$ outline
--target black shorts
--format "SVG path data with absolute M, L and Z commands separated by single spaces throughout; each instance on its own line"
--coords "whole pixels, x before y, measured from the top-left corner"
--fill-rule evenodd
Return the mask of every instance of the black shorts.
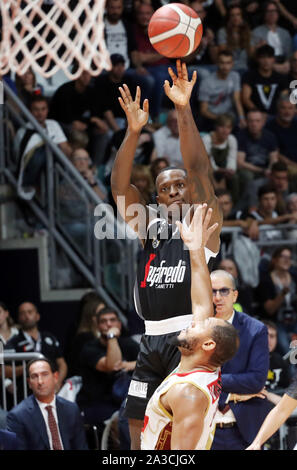
M 124 416 L 131 419 L 136 419 L 143 420 L 147 404 L 156 389 L 159 385 L 178 365 L 180 361 L 180 352 L 176 346 L 169 343 L 168 339 L 178 334 L 174 333 L 155 336 L 143 335 L 141 340 L 139 352 L 135 369 L 132 378 L 125 406 Z

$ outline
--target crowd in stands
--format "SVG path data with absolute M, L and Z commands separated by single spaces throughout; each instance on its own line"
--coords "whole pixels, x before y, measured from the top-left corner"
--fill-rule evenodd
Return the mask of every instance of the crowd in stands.
M 297 118 L 296 114 L 297 54 L 297 3 L 289 0 L 258 1 L 250 0 L 223 0 L 203 1 L 184 1 L 202 18 L 204 32 L 202 40 L 197 50 L 185 58 L 190 76 L 196 69 L 198 77 L 191 99 L 193 114 L 210 158 L 213 182 L 224 218 L 220 252 L 216 260 L 217 266 L 232 273 L 236 280 L 239 296 L 235 308 L 257 317 L 267 325 L 270 341 L 271 365 L 266 387 L 273 391 L 287 386 L 296 370 L 296 366 L 289 365 L 282 358 L 290 349 L 291 342 L 297 339 L 297 252 L 296 247 L 297 225 Z M 157 0 L 107 0 L 104 20 L 106 45 L 111 57 L 112 68 L 95 78 L 86 70 L 73 82 L 61 73 L 51 79 L 45 79 L 30 69 L 22 76 L 8 76 L 4 78 L 37 121 L 103 201 L 113 204 L 110 188 L 110 174 L 116 153 L 124 138 L 126 126 L 125 116 L 118 102 L 118 87 L 126 83 L 134 96 L 137 84 L 142 88 L 142 99 L 148 98 L 150 103 L 150 120 L 141 133 L 132 174 L 132 182 L 138 188 L 147 204 L 156 203 L 154 184 L 157 174 L 167 166 L 182 166 L 176 113 L 163 92 L 164 80 L 169 79 L 167 66 L 175 67 L 174 61 L 159 55 L 150 44 L 147 31 L 151 15 L 162 4 Z M 6 306 L 0 302 L 0 339 L 8 349 L 26 341 L 32 350 L 39 350 L 55 363 L 60 373 L 57 391 L 62 388 L 67 377 L 82 376 L 82 384 L 76 400 L 88 424 L 101 423 L 121 406 L 113 397 L 113 386 L 121 371 L 130 374 L 135 364 L 138 345 L 124 329 L 117 314 L 93 293 L 82 301 L 80 323 L 67 357 L 60 350 L 57 340 L 51 333 L 38 331 L 39 312 L 33 304 L 26 302 L 19 307 L 17 328 L 13 325 Z M 41 139 L 29 125 L 15 130 L 14 149 L 18 167 L 19 195 L 26 199 L 33 197 L 47 157 Z M 63 225 L 80 243 L 84 243 L 84 207 L 80 205 L 79 198 L 65 180 L 59 195 Z M 107 335 L 115 337 L 115 354 L 110 362 Z M 22 367 L 16 370 L 21 381 Z M 7 377 L 12 375 L 7 367 Z

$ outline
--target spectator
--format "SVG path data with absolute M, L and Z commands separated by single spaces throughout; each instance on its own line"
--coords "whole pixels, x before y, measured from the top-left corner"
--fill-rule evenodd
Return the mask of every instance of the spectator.
M 35 189 L 26 189 L 26 187 L 34 186 L 38 185 L 40 175 L 46 164 L 46 151 L 43 139 L 34 129 L 29 122 L 27 126 L 19 129 L 15 137 L 15 153 L 18 159 L 19 163 L 18 190 L 19 196 L 25 199 L 31 199 L 35 193 Z M 36 96 L 31 99 L 30 110 L 33 116 L 51 140 L 64 152 L 66 156 L 70 157 L 72 150 L 70 145 L 59 123 L 52 119 L 48 119 L 48 113 L 49 111 L 47 99 L 42 96 Z
M 133 80 L 129 76 L 125 76 L 125 60 L 123 56 L 119 54 L 112 54 L 110 58 L 112 66 L 111 70 L 104 74 L 99 75 L 96 80 L 94 85 L 95 99 L 98 106 L 102 109 L 104 118 L 110 129 L 110 134 L 126 127 L 126 122 L 125 115 L 118 101 L 119 92 L 118 88 L 125 83 L 128 85 L 132 95 L 135 95 L 136 90 L 136 86 Z M 97 162 L 97 164 L 102 162 Z
M 81 194 L 81 189 L 77 188 L 70 180 L 64 178 L 59 185 L 59 196 L 58 200 L 59 210 L 59 221 L 63 227 L 77 244 L 86 251 L 86 244 L 93 229 L 89 222 L 93 209 L 93 204 L 88 204 Z M 100 199 L 105 200 L 107 196 L 107 192 L 103 185 L 96 176 L 95 171 L 88 153 L 85 149 L 78 149 L 74 150 L 71 158 L 73 165 L 94 191 Z
M 223 215 L 223 227 L 240 227 L 245 235 L 246 235 L 252 239 L 254 239 L 255 236 L 258 237 L 258 227 L 256 223 L 251 216 L 242 217 L 242 212 L 235 209 L 234 206 L 231 193 L 227 190 L 221 190 L 216 191 L 216 195 Z M 220 250 L 219 254 L 217 258 L 219 260 L 228 256 L 233 256 L 232 234 L 228 233 L 221 233 L 221 243 Z M 254 233 L 256 229 L 256 236 Z
M 256 65 L 256 69 L 247 71 L 242 78 L 242 100 L 244 108 L 248 111 L 257 109 L 272 116 L 276 114 L 276 104 L 279 97 L 283 91 L 287 89 L 287 83 L 285 78 L 274 70 L 275 59 L 273 46 L 263 45 L 257 49 L 255 55 Z
M 237 168 L 237 149 L 238 147 L 236 137 L 232 134 L 233 122 L 232 116 L 223 114 L 217 117 L 214 126 L 214 131 L 211 132 L 203 136 L 203 141 L 207 152 L 210 158 L 212 168 L 215 174 L 221 175 L 225 181 L 225 187 L 231 191 L 233 202 L 237 202 L 239 195 L 238 180 L 236 172 Z
M 251 28 L 253 28 L 259 25 L 260 24 L 262 15 L 261 10 L 261 3 L 260 1 L 250 0 L 241 0 L 241 5 L 243 9 L 244 16 L 246 19 Z
M 233 306 L 235 311 L 246 312 L 251 315 L 253 312 L 253 289 L 242 280 L 239 269 L 235 261 L 232 257 L 228 257 L 221 260 L 219 264 L 217 269 L 226 271 L 230 273 L 233 277 L 236 283 L 236 288 L 238 292 L 238 297 L 235 302 Z
M 57 387 L 57 392 L 60 389 L 67 374 L 67 366 L 63 356 L 59 341 L 57 339 L 54 335 L 46 331 L 40 331 L 38 328 L 38 323 L 40 319 L 40 315 L 35 305 L 30 302 L 23 302 L 18 308 L 18 321 L 20 328 L 18 335 L 13 336 L 6 344 L 5 349 L 13 351 L 17 353 L 24 352 L 40 352 L 54 363 L 58 369 L 59 375 L 56 385 Z M 23 377 L 22 379 L 23 370 L 23 366 L 20 365 L 16 367 L 17 385 L 18 397 L 24 398 L 21 394 Z M 12 376 L 12 366 L 6 366 L 6 377 L 11 378 Z
M 7 424 L 8 430 L 15 433 L 19 442 L 19 450 L 88 450 L 85 433 L 79 410 L 76 404 L 55 395 L 55 392 L 59 383 L 59 375 L 53 364 L 47 359 L 36 359 L 28 363 L 28 382 L 33 394 L 21 402 L 8 413 L 7 420 Z
M 133 28 L 134 39 L 137 45 L 137 52 L 134 57 L 133 61 L 138 73 L 146 75 L 148 74 L 152 76 L 154 80 L 154 84 L 152 92 L 152 98 L 150 102 L 150 114 L 153 120 L 158 119 L 162 104 L 163 99 L 165 95 L 163 89 L 164 80 L 168 78 L 168 66 L 170 63 L 168 59 L 156 52 L 156 51 L 151 44 L 148 35 L 148 28 L 149 22 L 154 12 L 153 5 L 141 1 L 135 10 L 135 21 Z
M 18 450 L 19 444 L 18 445 L 18 440 L 16 434 L 4 429 L 0 429 L 0 450 Z
M 242 192 L 253 179 L 266 176 L 270 173 L 273 163 L 278 160 L 278 150 L 276 140 L 272 133 L 264 128 L 265 122 L 265 118 L 263 113 L 256 110 L 247 112 L 247 128 L 240 130 L 237 137 L 238 139 L 238 163 L 240 187 Z
M 80 364 L 80 355 L 82 350 L 84 346 L 87 342 L 96 338 L 99 336 L 97 325 L 97 316 L 102 309 L 106 307 L 105 303 L 101 300 L 97 293 L 95 296 L 91 298 L 84 304 L 82 308 L 80 322 L 76 333 L 71 346 L 68 362 L 69 368 L 69 376 L 81 375 Z
M 263 271 L 257 291 L 257 295 L 261 310 L 263 316 L 276 322 L 278 333 L 278 351 L 283 355 L 287 353 L 289 349 L 291 340 L 291 335 L 297 333 L 297 287 L 296 280 L 291 272 L 292 262 L 292 251 L 290 247 L 282 246 L 274 251 L 272 255 L 268 271 Z
M 250 42 L 251 32 L 248 23 L 244 20 L 241 6 L 231 6 L 228 10 L 226 20 L 226 26 L 219 29 L 217 36 L 217 42 L 220 50 L 228 49 L 228 50 L 232 51 L 234 60 L 234 65 L 233 69 L 241 73 L 248 69 L 248 63 L 252 53 Z
M 236 302 L 238 294 L 233 277 L 225 271 L 218 270 L 211 273 L 211 280 L 216 316 L 230 322 L 237 329 L 240 340 L 239 348 L 235 356 L 222 366 L 222 391 L 219 402 L 218 411 L 215 418 L 216 428 L 212 450 L 236 450 L 245 449 L 248 443 L 252 442 L 270 408 L 266 400 L 257 398 L 262 396 L 261 391 L 264 387 L 267 376 L 269 363 L 269 356 L 267 336 L 267 329 L 262 323 L 246 314 L 234 310 L 232 305 Z
M 276 61 L 274 69 L 280 73 L 287 74 L 289 70 L 289 64 L 288 60 L 292 52 L 292 38 L 287 30 L 278 26 L 279 14 L 279 9 L 276 1 L 268 1 L 265 5 L 263 23 L 252 31 L 252 45 L 257 48 L 264 44 L 267 44 L 273 48 Z
M 140 194 L 143 199 L 144 204 L 148 205 L 148 204 L 152 203 L 153 182 L 151 178 L 149 170 L 146 166 L 142 165 L 134 165 L 132 169 L 131 178 L 131 182 L 138 190 Z
M 104 153 L 108 140 L 108 126 L 103 117 L 102 110 L 95 105 L 94 98 L 94 89 L 90 86 L 91 78 L 91 74 L 87 71 L 83 71 L 80 76 L 76 79 L 66 83 L 59 87 L 51 99 L 50 110 L 50 116 L 62 125 L 67 135 L 73 130 L 79 130 L 87 133 L 90 141 L 89 145 L 89 149 L 92 160 L 95 161 Z M 73 70 L 75 72 L 75 65 Z
M 251 181 L 245 191 L 240 201 L 240 203 L 237 207 L 239 210 L 239 206 L 243 210 L 247 209 L 252 210 L 258 205 L 258 197 L 257 195 L 259 188 L 265 184 L 272 184 L 276 190 L 277 196 L 277 201 L 276 210 L 279 215 L 281 215 L 289 212 L 286 207 L 286 199 L 289 193 L 296 190 L 296 182 L 294 178 L 289 178 L 288 166 L 282 161 L 278 161 L 272 164 L 270 174 L 264 178 L 258 178 Z
M 288 76 L 288 80 L 289 88 L 292 81 L 297 80 L 297 50 L 291 55 L 290 60 L 290 71 Z M 296 86 L 293 87 L 296 88 Z
M 245 120 L 240 98 L 240 77 L 238 73 L 232 70 L 234 65 L 232 53 L 226 50 L 222 50 L 218 55 L 218 69 L 205 79 L 201 83 L 199 91 L 200 111 L 203 122 L 202 124 L 205 131 L 212 130 L 216 119 L 220 114 L 230 113 L 236 115 L 241 126 L 245 126 Z
M 85 422 L 89 424 L 99 424 L 110 417 L 114 412 L 119 409 L 120 405 L 112 396 L 113 386 L 118 376 L 118 371 L 131 371 L 135 368 L 135 363 L 138 352 L 138 345 L 131 339 L 122 335 L 122 327 L 121 322 L 116 312 L 108 307 L 100 311 L 97 317 L 98 330 L 100 334 L 99 338 L 89 341 L 83 348 L 81 355 L 81 367 L 83 382 L 82 387 L 77 397 L 77 402 L 84 413 Z
M 168 112 L 166 125 L 163 126 L 157 130 L 153 134 L 153 136 L 155 147 L 153 160 L 155 158 L 166 158 L 171 166 L 183 166 L 182 155 L 181 156 L 178 124 L 177 117 L 177 113 L 175 109 L 173 109 Z
M 280 159 L 287 164 L 290 173 L 293 177 L 297 175 L 297 156 L 296 141 L 297 129 L 296 106 L 291 100 L 289 96 L 283 96 L 279 98 L 277 105 L 277 112 L 275 118 L 268 122 L 266 126 L 274 135 L 276 137 L 280 155 Z
M 16 88 L 18 96 L 28 109 L 30 106 L 31 101 L 34 95 L 42 95 L 43 91 L 42 87 L 36 83 L 36 78 L 34 73 L 31 67 L 22 75 L 16 74 L 15 79 Z
M 243 212 L 242 216 L 243 218 L 248 217 L 248 218 L 253 217 L 257 222 L 257 226 L 266 225 L 271 225 L 284 224 L 289 222 L 292 223 L 296 223 L 296 214 L 286 214 L 280 215 L 276 212 L 277 196 L 277 192 L 274 186 L 270 184 L 268 184 L 260 187 L 258 191 L 258 197 L 259 201 L 258 206 L 255 210 L 252 210 L 245 214 Z M 259 232 L 259 241 L 272 240 L 279 240 L 283 238 L 282 231 L 278 229 L 270 228 L 267 230 Z
M 125 69 L 125 74 L 136 82 L 142 88 L 143 98 L 150 98 L 153 85 L 154 85 L 154 79 L 141 68 L 134 68 L 135 55 L 137 58 L 137 46 L 135 42 L 131 23 L 123 17 L 124 5 L 123 0 L 108 0 L 106 3 L 106 11 L 104 21 L 105 40 L 110 56 L 114 54 L 119 54 L 124 57 Z
M 8 309 L 4 302 L 0 302 L 0 344 L 1 342 L 4 346 L 11 338 L 19 333 L 19 331 L 14 325 L 13 319 L 11 317 Z
M 267 326 L 268 332 L 268 344 L 270 356 L 270 361 L 268 374 L 266 384 L 266 388 L 268 391 L 272 391 L 276 393 L 281 389 L 287 388 L 289 385 L 291 380 L 290 373 L 290 369 L 287 362 L 283 359 L 281 355 L 276 351 L 278 342 L 278 336 L 277 325 L 272 321 L 268 319 L 262 321 Z

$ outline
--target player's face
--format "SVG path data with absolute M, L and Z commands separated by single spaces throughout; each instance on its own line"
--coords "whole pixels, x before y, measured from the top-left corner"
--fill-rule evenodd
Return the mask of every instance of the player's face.
M 204 320 L 198 321 L 193 321 L 191 325 L 187 328 L 181 331 L 177 338 L 178 347 L 180 347 L 184 354 L 187 350 L 190 353 L 196 352 L 200 345 L 209 338 L 211 338 L 212 333 L 212 329 L 217 325 L 224 324 L 224 320 L 217 318 L 211 317 Z
M 190 204 L 190 197 L 187 178 L 184 171 L 177 169 L 165 171 L 159 174 L 156 181 L 156 187 L 158 195 L 157 200 L 158 204 L 163 204 L 173 212 L 171 213 L 177 213 L 182 214 L 182 205 Z
M 43 401 L 47 401 L 53 398 L 55 390 L 58 380 L 58 372 L 53 373 L 48 363 L 44 361 L 38 361 L 30 365 L 28 382 L 31 389 L 38 400 Z
M 40 317 L 38 312 L 33 304 L 27 302 L 20 305 L 18 313 L 18 320 L 23 329 L 26 330 L 33 328 L 37 325 L 38 322 Z
M 220 318 L 226 320 L 232 315 L 233 309 L 233 305 L 236 301 L 238 293 L 234 288 L 232 282 L 230 278 L 227 274 L 222 273 L 211 276 L 211 281 L 213 292 L 213 302 L 216 308 L 216 318 Z

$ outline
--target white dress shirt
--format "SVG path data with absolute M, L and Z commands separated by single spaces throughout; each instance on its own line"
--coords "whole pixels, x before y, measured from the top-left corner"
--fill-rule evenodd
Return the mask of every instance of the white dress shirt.
M 59 436 L 61 442 L 62 448 L 64 451 L 63 443 L 60 432 L 59 427 L 57 412 L 56 407 L 56 396 L 54 396 L 54 399 L 49 403 L 40 402 L 35 396 L 35 398 L 39 406 L 46 425 L 46 428 L 51 450 L 53 450 L 52 439 L 52 437 L 48 423 L 48 412 L 46 409 L 47 406 L 52 406 L 52 408 L 53 414 L 57 424 Z

